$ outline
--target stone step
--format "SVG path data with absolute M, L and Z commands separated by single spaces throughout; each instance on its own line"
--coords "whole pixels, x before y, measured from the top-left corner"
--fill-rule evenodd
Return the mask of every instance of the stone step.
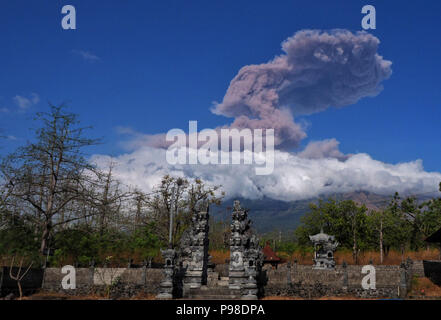
M 220 278 L 217 282 L 217 286 L 224 287 L 228 287 L 229 285 L 229 277 L 220 277 Z
M 232 295 L 195 295 L 190 297 L 192 298 L 190 299 L 201 300 L 236 300 L 241 298 L 240 296 Z
M 228 286 L 224 287 L 220 286 L 212 287 L 202 286 L 199 288 L 193 288 L 189 290 L 188 294 L 188 298 L 192 299 L 205 300 L 217 300 L 228 299 L 226 300 L 235 299 L 240 299 L 242 294 L 236 290 L 232 290 L 228 288 Z
M 209 294 L 213 293 L 218 294 L 235 294 L 236 292 L 237 291 L 230 290 L 229 287 L 223 287 L 218 286 L 214 287 L 202 288 L 195 289 L 197 288 L 193 288 L 188 291 L 192 294 Z

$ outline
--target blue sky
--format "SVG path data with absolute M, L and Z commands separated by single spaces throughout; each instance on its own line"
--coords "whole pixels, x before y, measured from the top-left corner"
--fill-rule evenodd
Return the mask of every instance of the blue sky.
M 378 53 L 392 62 L 393 75 L 383 82 L 384 89 L 376 98 L 364 98 L 354 105 L 339 109 L 331 108 L 326 111 L 296 119 L 308 124 L 307 137 L 301 144 L 305 145 L 310 141 L 334 138 L 340 141 L 340 150 L 345 153 L 367 153 L 381 162 L 394 163 L 423 159 L 425 171 L 441 171 L 441 122 L 441 2 L 437 1 L 232 1 L 158 1 L 18 0 L 10 1 L 2 0 L 0 4 L 1 65 L 0 78 L 0 127 L 6 135 L 17 137 L 3 142 L 2 152 L 8 152 L 28 139 L 32 115 L 37 111 L 47 110 L 47 101 L 57 104 L 66 102 L 72 111 L 79 114 L 84 125 L 94 125 L 93 136 L 104 137 L 104 143 L 89 152 L 119 155 L 125 151 L 118 142 L 123 139 L 116 129 L 119 125 L 139 132 L 153 134 L 176 128 L 187 130 L 189 120 L 198 120 L 201 127 L 217 127 L 233 120 L 209 112 L 213 101 L 221 101 L 230 82 L 244 65 L 264 63 L 281 53 L 280 43 L 299 30 L 344 28 L 354 32 L 361 29 L 361 7 L 366 4 L 374 4 L 377 12 L 377 29 L 370 32 L 381 40 Z M 61 30 L 61 7 L 68 4 L 75 5 L 77 12 L 77 30 Z M 25 108 L 19 109 L 17 95 L 30 101 Z

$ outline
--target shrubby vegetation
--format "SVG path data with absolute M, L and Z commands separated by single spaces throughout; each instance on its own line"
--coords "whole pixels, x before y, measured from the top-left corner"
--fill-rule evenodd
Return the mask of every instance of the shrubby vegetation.
M 35 139 L 3 159 L 0 165 L 0 255 L 6 257 L 17 255 L 43 261 L 48 257 L 50 262 L 56 266 L 68 263 L 85 266 L 92 264 L 127 264 L 130 258 L 140 263 L 158 256 L 159 248 L 168 246 L 169 228 L 169 213 L 173 210 L 174 218 L 172 241 L 174 245 L 178 244 L 181 235 L 190 223 L 191 212 L 212 203 L 219 203 L 223 195 L 218 191 L 219 187 L 208 187 L 199 179 L 192 180 L 165 176 L 157 187 L 148 195 L 115 179 L 112 172 L 115 164 L 110 162 L 107 169 L 97 168 L 86 159 L 85 154 L 86 148 L 101 142 L 96 139 L 89 139 L 85 133 L 88 128 L 81 127 L 75 114 L 66 112 L 65 108 L 52 106 L 49 112 L 37 114 L 36 120 L 40 126 L 35 132 Z
M 97 168 L 84 155 L 88 147 L 100 143 L 98 139 L 91 139 L 86 136 L 87 128 L 80 126 L 77 116 L 67 112 L 65 108 L 52 106 L 49 112 L 37 114 L 36 120 L 40 126 L 35 132 L 35 139 L 1 160 L 0 168 L 0 256 L 7 257 L 19 255 L 43 262 L 49 255 L 49 262 L 54 265 L 73 264 L 81 266 L 113 264 L 123 265 L 133 258 L 137 264 L 159 256 L 159 248 L 168 246 L 169 239 L 169 215 L 173 211 L 172 245 L 177 246 L 183 231 L 190 225 L 192 212 L 210 204 L 220 204 L 224 195 L 218 187 L 208 187 L 199 179 L 190 180 L 168 176 L 163 177 L 161 182 L 149 195 L 114 178 L 113 171 L 115 163 L 109 163 L 107 169 Z M 301 224 L 288 239 L 277 233 L 262 235 L 262 246 L 268 241 L 280 252 L 305 256 L 312 251 L 308 236 L 322 231 L 335 235 L 340 244 L 339 250 L 352 252 L 353 261 L 357 262 L 360 253 L 370 250 L 379 251 L 381 262 L 391 251 L 418 250 L 427 246 L 424 239 L 441 227 L 441 197 L 421 202 L 414 197 L 401 198 L 396 193 L 382 211 L 373 211 L 350 200 L 336 201 L 331 199 L 310 205 L 310 211 L 301 219 Z M 210 250 L 217 251 L 222 259 L 228 259 L 229 221 L 210 221 Z
M 310 210 L 301 220 L 301 224 L 295 231 L 291 240 L 279 241 L 276 234 L 265 237 L 265 241 L 276 244 L 277 251 L 289 253 L 300 252 L 307 253 L 310 249 L 309 235 L 317 234 L 322 230 L 326 233 L 334 235 L 339 243 L 339 251 L 351 251 L 353 261 L 357 262 L 360 253 L 368 251 L 377 251 L 380 255 L 380 263 L 387 256 L 391 250 L 402 252 L 407 251 L 417 251 L 429 246 L 424 240 L 441 227 L 441 197 L 420 202 L 414 197 L 407 197 L 402 200 L 397 192 L 383 210 L 379 211 L 369 210 L 363 205 L 358 204 L 351 200 L 336 201 L 333 199 L 319 200 L 318 204 L 310 204 Z

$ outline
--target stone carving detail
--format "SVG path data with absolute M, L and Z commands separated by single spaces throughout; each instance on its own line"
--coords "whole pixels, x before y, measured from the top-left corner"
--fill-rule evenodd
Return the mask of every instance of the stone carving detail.
M 314 246 L 314 256 L 313 260 L 314 262 L 313 269 L 333 269 L 335 266 L 334 253 L 339 243 L 336 241 L 334 236 L 325 234 L 322 229 L 321 232 L 315 235 L 309 237 Z
M 168 249 L 164 250 L 160 250 L 164 258 L 165 263 L 164 268 L 164 276 L 163 280 L 160 284 L 160 291 L 156 298 L 161 299 L 172 299 L 173 297 L 175 267 L 174 264 L 176 256 L 176 253 L 174 249 Z
M 251 227 L 251 222 L 248 217 L 248 210 L 242 209 L 238 200 L 234 201 L 231 226 L 230 249 L 229 282 L 229 288 L 233 290 L 241 290 L 243 299 L 257 299 L 258 290 L 257 279 L 261 269 L 263 259 L 263 255 L 260 248 L 257 237 L 253 233 Z
M 196 211 L 193 213 L 191 226 L 182 234 L 179 254 L 181 267 L 183 271 L 183 279 L 184 291 L 189 288 L 197 288 L 207 283 L 207 268 L 209 259 L 208 250 L 209 241 L 208 236 L 209 226 L 208 221 L 209 217 L 208 208 L 208 204 L 204 204 L 202 211 Z

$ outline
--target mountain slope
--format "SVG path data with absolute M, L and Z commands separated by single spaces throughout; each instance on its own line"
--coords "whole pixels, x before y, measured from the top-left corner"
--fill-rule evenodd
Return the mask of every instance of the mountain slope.
M 249 209 L 249 216 L 253 223 L 253 227 L 260 233 L 264 233 L 276 230 L 284 232 L 292 232 L 300 223 L 300 218 L 308 212 L 310 203 L 317 203 L 319 199 L 352 200 L 360 204 L 364 204 L 369 210 L 378 210 L 386 206 L 392 197 L 390 196 L 385 196 L 363 191 L 340 194 L 334 194 L 311 199 L 292 201 L 284 201 L 266 198 L 255 200 L 245 199 L 241 198 L 224 200 L 221 206 L 215 206 L 211 208 L 211 215 L 217 220 L 229 220 L 231 213 L 234 200 L 239 200 L 243 208 Z

